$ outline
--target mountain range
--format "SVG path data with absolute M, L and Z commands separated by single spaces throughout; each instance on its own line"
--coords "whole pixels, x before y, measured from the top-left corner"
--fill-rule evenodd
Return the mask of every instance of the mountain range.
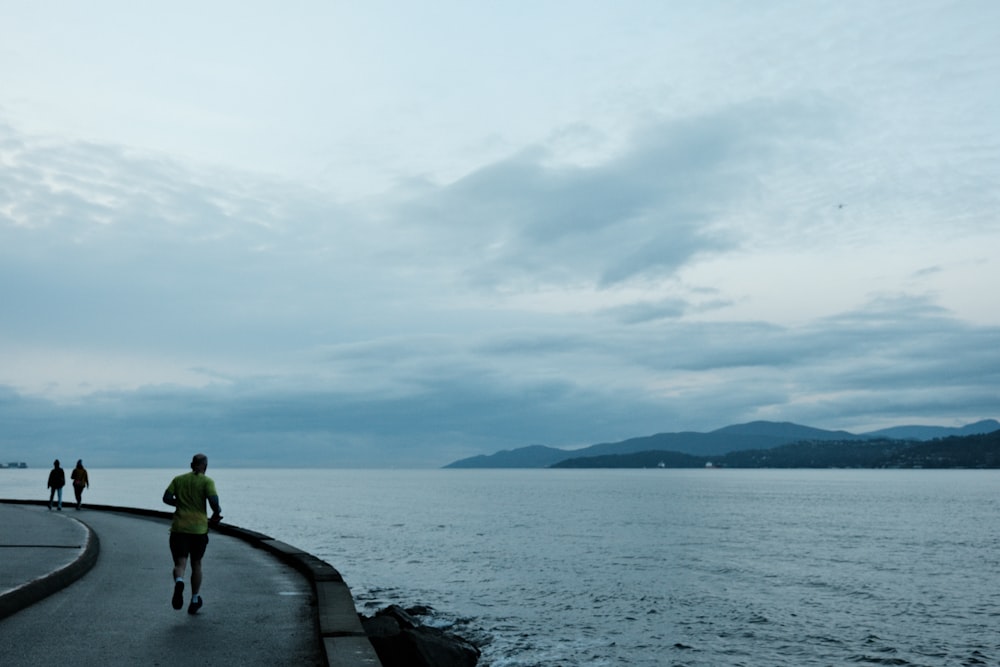
M 462 459 L 448 464 L 444 468 L 547 468 L 571 459 L 620 455 L 654 451 L 697 456 L 716 456 L 744 450 L 764 450 L 800 442 L 837 442 L 884 440 L 925 441 L 954 436 L 980 435 L 1000 430 L 1000 422 L 994 419 L 986 419 L 957 428 L 934 426 L 899 426 L 858 434 L 840 430 L 831 431 L 785 422 L 758 421 L 728 426 L 707 433 L 697 432 L 662 433 L 610 443 L 602 443 L 571 450 L 535 445 Z

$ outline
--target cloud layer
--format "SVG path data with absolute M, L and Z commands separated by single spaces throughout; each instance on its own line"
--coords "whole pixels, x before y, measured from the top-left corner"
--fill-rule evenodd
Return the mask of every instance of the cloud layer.
M 356 126 L 357 137 L 388 136 L 398 143 L 352 147 L 350 137 L 312 117 L 309 105 L 234 111 L 227 132 L 271 122 L 286 138 L 303 131 L 292 116 L 305 118 L 331 179 L 301 177 L 314 158 L 286 147 L 273 171 L 244 158 L 269 142 L 229 151 L 205 137 L 212 161 L 190 159 L 191 147 L 170 151 L 169 136 L 152 126 L 115 132 L 76 131 L 46 106 L 59 79 L 41 72 L 31 87 L 15 76 L 0 109 L 0 459 L 86 458 L 94 465 L 178 465 L 194 450 L 212 451 L 217 465 L 435 466 L 461 457 L 534 443 L 569 447 L 664 431 L 705 430 L 759 418 L 857 430 L 914 422 L 952 425 L 996 416 L 1000 405 L 1000 304 L 990 288 L 1000 277 L 992 249 L 1000 242 L 998 94 L 988 83 L 1000 57 L 975 11 L 930 3 L 826 6 L 808 21 L 792 6 L 770 12 L 648 8 L 649 26 L 605 15 L 608 41 L 594 62 L 580 41 L 572 64 L 530 48 L 540 68 L 519 81 L 513 67 L 475 51 L 449 75 L 471 86 L 463 98 L 416 65 L 448 61 L 430 45 L 407 68 L 390 54 L 386 63 L 438 88 L 434 95 L 401 85 L 396 97 L 381 86 L 395 80 L 389 70 L 371 70 L 372 96 L 421 109 L 422 134 L 387 110 Z M 728 38 L 725 48 L 708 49 L 697 39 L 654 40 L 665 24 Z M 169 107 L 182 101 L 208 114 L 216 97 L 187 97 L 160 83 L 147 89 Z M 4 54 L 24 54 L 42 19 L 20 16 L 22 32 Z M 590 6 L 574 35 L 605 35 Z M 465 68 L 492 74 L 507 96 L 500 100 Z M 199 136 L 184 116 L 177 118 L 178 146 Z M 560 102 L 560 93 L 588 101 L 588 110 Z M 468 26 L 484 17 L 462 11 L 451 18 Z M 453 104 L 470 111 L 477 99 L 484 111 L 458 119 Z M 342 188 L 356 176 L 366 183 L 347 197 Z M 39 107 L 47 126 L 19 111 Z M 273 71 L 289 73 L 294 63 L 274 60 Z M 126 71 L 110 65 L 109 82 Z M 351 17 L 363 27 L 375 14 Z

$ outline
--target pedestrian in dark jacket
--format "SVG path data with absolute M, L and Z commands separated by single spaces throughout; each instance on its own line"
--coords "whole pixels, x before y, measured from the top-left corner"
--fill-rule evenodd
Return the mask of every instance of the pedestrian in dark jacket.
M 47 486 L 50 490 L 50 495 L 48 507 L 52 509 L 53 498 L 58 494 L 58 501 L 57 510 L 62 511 L 62 492 L 65 485 L 65 471 L 60 467 L 60 463 L 57 458 L 52 466 L 54 466 L 49 475 Z

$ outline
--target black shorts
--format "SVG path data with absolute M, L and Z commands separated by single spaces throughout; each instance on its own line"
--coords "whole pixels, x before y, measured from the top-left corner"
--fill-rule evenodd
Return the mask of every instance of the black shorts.
M 175 561 L 181 558 L 190 557 L 194 561 L 200 561 L 204 556 L 208 542 L 208 534 L 194 534 L 171 532 L 169 542 L 171 553 Z

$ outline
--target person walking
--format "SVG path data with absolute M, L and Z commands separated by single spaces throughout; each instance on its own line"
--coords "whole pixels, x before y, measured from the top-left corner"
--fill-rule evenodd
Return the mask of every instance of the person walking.
M 50 490 L 50 496 L 48 506 L 50 511 L 52 508 L 53 498 L 58 495 L 57 510 L 62 511 L 62 495 L 65 484 L 65 472 L 60 466 L 60 462 L 57 458 L 53 463 L 53 468 L 50 472 L 48 479 L 47 486 Z
M 83 466 L 82 459 L 77 461 L 76 466 L 71 473 L 71 477 L 76 501 L 76 509 L 79 510 L 81 509 L 82 496 L 84 488 L 89 488 L 89 477 L 87 471 Z
M 184 595 L 184 577 L 189 559 L 191 566 L 191 596 L 188 613 L 194 615 L 203 605 L 200 589 L 202 581 L 202 561 L 207 547 L 209 526 L 218 525 L 222 518 L 219 500 L 214 481 L 205 475 L 209 461 L 206 455 L 199 453 L 194 456 L 191 462 L 191 472 L 174 477 L 163 494 L 163 502 L 176 508 L 173 517 L 170 534 L 169 544 L 174 564 L 172 573 L 174 578 L 173 608 L 178 610 L 183 607 Z M 206 509 L 206 503 L 211 506 L 213 513 L 209 519 Z

